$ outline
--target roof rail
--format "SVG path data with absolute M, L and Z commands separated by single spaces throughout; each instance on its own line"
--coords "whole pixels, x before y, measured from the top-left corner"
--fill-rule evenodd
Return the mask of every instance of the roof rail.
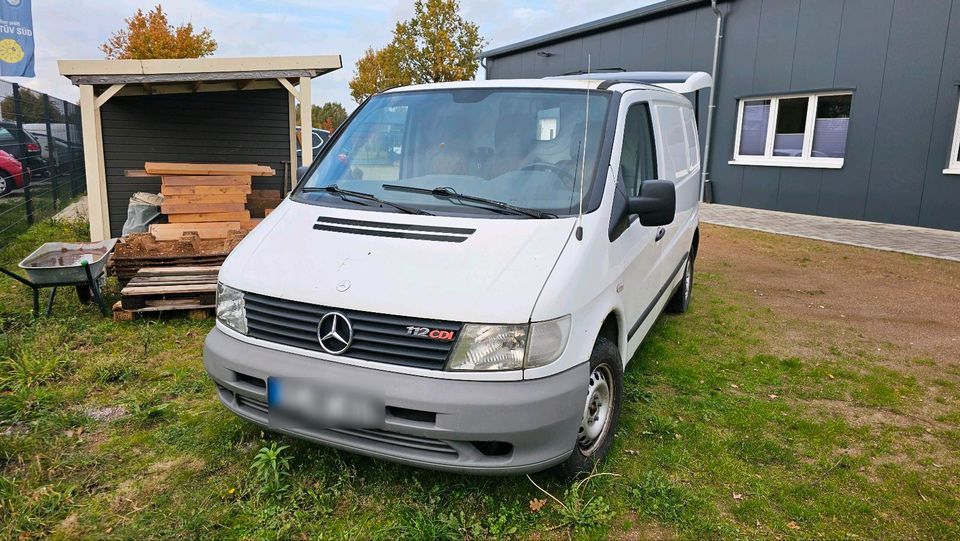
M 603 74 L 595 73 L 558 76 L 545 78 L 552 79 L 603 80 L 597 89 L 606 89 L 613 85 L 625 83 L 632 84 L 646 84 L 658 86 L 682 94 L 695 92 L 701 89 L 711 87 L 713 83 L 712 77 L 707 72 L 678 72 L 656 71 L 643 72 L 638 71 L 634 72 L 623 72 L 614 74 L 614 78 L 606 78 L 611 74 Z

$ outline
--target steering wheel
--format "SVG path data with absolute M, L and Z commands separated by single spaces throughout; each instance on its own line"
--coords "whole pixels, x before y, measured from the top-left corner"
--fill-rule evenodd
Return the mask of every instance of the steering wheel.
M 567 168 L 545 162 L 535 162 L 519 168 L 521 171 L 532 170 L 543 170 L 551 172 L 555 174 L 564 182 L 567 187 L 572 188 L 575 183 L 575 176 Z

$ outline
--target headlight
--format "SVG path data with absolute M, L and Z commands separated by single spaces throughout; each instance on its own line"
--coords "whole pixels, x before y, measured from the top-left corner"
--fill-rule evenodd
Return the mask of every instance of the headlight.
M 448 365 L 449 370 L 507 370 L 522 369 L 526 342 L 527 325 L 485 325 L 469 324 L 464 327 Z
M 243 292 L 218 282 L 216 305 L 216 310 L 217 320 L 232 329 L 243 334 L 247 334 L 247 328 Z
M 557 319 L 531 324 L 530 329 L 529 343 L 526 360 L 525 368 L 533 368 L 547 365 L 557 360 L 564 351 L 570 331 L 570 316 L 565 316 Z
M 464 326 L 450 360 L 447 365 L 447 370 L 468 370 L 477 371 L 500 370 L 515 370 L 523 368 L 532 368 L 546 365 L 558 359 L 564 350 L 570 329 L 570 317 L 566 316 L 559 319 L 527 325 L 500 325 L 468 324 Z

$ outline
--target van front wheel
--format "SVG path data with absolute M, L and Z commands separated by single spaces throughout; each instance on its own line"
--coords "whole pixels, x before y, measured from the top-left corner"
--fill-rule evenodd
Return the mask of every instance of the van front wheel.
M 591 472 L 596 464 L 603 460 L 611 448 L 619 419 L 623 394 L 623 369 L 618 349 L 612 342 L 600 336 L 595 344 L 589 363 L 589 375 L 582 418 L 578 431 L 574 451 L 567 461 L 558 466 L 559 473 L 563 476 L 572 478 L 578 474 Z

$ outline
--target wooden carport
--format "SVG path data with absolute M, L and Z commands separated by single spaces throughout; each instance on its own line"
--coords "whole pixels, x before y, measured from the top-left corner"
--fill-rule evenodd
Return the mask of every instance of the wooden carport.
M 79 86 L 91 240 L 101 240 L 118 235 L 129 194 L 135 191 L 159 191 L 159 178 L 131 175 L 130 170 L 143 168 L 134 164 L 149 161 L 186 161 L 204 163 L 270 162 L 284 176 L 259 180 L 264 187 L 277 188 L 292 186 L 296 181 L 296 102 L 301 103 L 300 124 L 304 133 L 311 133 L 311 79 L 342 67 L 340 55 L 323 56 L 134 60 L 59 60 L 59 72 Z M 302 160 L 305 165 L 312 161 L 312 147 L 308 144 L 302 147 Z

